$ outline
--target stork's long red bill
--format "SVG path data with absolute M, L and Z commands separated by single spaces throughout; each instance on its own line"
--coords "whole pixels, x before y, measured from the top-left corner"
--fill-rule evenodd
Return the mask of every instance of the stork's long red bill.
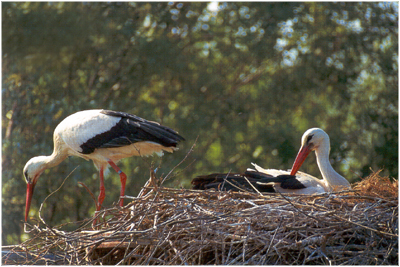
M 290 175 L 295 175 L 300 168 L 303 163 L 311 151 L 312 151 L 308 145 L 302 147 L 301 148 L 298 153 L 294 163 L 292 167 L 292 169 Z
M 31 182 L 27 183 L 26 198 L 26 204 L 25 217 L 25 221 L 27 221 L 28 216 L 30 208 L 32 198 L 35 185 L 35 183 L 29 183 Z

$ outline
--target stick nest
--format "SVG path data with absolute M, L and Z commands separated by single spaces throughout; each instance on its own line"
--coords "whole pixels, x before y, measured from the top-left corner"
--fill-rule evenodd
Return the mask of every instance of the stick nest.
M 198 191 L 183 189 L 175 189 L 153 186 L 146 186 L 147 194 L 133 199 L 131 203 L 122 208 L 118 207 L 102 210 L 97 216 L 97 225 L 92 229 L 93 218 L 81 224 L 78 229 L 70 232 L 62 230 L 63 226 L 50 227 L 43 221 L 37 225 L 25 225 L 34 236 L 26 242 L 12 248 L 3 258 L 3 264 L 105 264 L 109 265 L 122 264 L 166 264 L 170 265 L 193 264 L 222 264 L 239 265 L 243 264 L 260 265 L 266 264 L 285 265 L 305 264 L 386 265 L 398 265 L 398 181 L 393 182 L 376 172 L 353 186 L 353 190 L 309 196 L 304 195 L 258 194 L 247 192 Z

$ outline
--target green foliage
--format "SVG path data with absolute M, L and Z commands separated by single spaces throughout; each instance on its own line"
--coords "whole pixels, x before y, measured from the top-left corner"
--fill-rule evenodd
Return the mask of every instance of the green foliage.
M 310 127 L 322 127 L 331 137 L 331 157 L 334 167 L 351 181 L 368 174 L 370 166 L 374 169 L 384 168 L 384 174 L 398 178 L 398 2 L 361 3 L 293 2 L 284 3 L 248 2 L 218 3 L 218 9 L 204 2 L 118 3 L 2 2 L 3 78 L 2 82 L 3 184 L 3 244 L 16 243 L 27 237 L 23 232 L 23 214 L 25 198 L 25 183 L 22 173 L 23 166 L 32 156 L 52 154 L 52 134 L 57 124 L 68 115 L 83 109 L 101 108 L 125 111 L 162 123 L 179 131 L 186 139 L 178 152 L 161 158 L 133 158 L 120 161 L 121 168 L 128 174 L 127 195 L 135 196 L 146 181 L 150 166 L 160 166 L 157 175 L 165 175 L 182 160 L 197 138 L 195 149 L 185 162 L 176 169 L 175 176 L 167 181 L 166 186 L 189 187 L 191 178 L 199 174 L 228 171 L 244 171 L 253 161 L 266 168 L 289 169 L 299 148 L 301 134 Z M 96 195 L 98 191 L 98 174 L 91 163 L 78 158 L 71 158 L 44 173 L 36 186 L 31 215 L 37 218 L 40 203 L 68 177 L 63 187 L 45 201 L 42 215 L 50 225 L 82 220 L 94 212 L 94 204 L 89 195 L 77 182 L 84 182 Z M 112 170 L 106 182 L 107 195 L 104 205 L 110 205 L 119 199 L 119 179 Z M 320 176 L 314 160 L 309 159 L 301 170 Z M 71 229 L 77 225 L 67 224 Z

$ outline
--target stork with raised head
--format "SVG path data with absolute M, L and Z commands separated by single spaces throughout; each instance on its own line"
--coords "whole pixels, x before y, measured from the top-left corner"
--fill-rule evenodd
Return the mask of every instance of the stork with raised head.
M 53 153 L 49 156 L 38 156 L 31 159 L 27 162 L 23 170 L 27 185 L 26 198 L 25 222 L 27 220 L 34 189 L 38 179 L 44 170 L 55 166 L 59 164 L 69 156 L 77 156 L 88 160 L 92 160 L 94 164 L 99 171 L 100 181 L 100 192 L 96 206 L 96 211 L 99 211 L 105 197 L 104 176 L 104 171 L 110 166 L 120 175 L 121 186 L 120 197 L 125 196 L 126 175 L 117 167 L 116 163 L 121 159 L 134 156 L 148 156 L 155 153 L 162 157 L 163 151 L 172 152 L 177 149 L 177 143 L 186 140 L 175 131 L 158 123 L 146 120 L 137 116 L 126 113 L 107 110 L 87 110 L 78 112 L 67 117 L 56 127 L 53 137 L 54 147 Z M 120 199 L 119 205 L 123 207 L 123 198 Z
M 350 183 L 343 177 L 334 170 L 329 161 L 330 143 L 329 136 L 321 129 L 317 128 L 313 128 L 306 131 L 303 135 L 301 141 L 301 147 L 296 158 L 291 171 L 287 171 L 271 169 L 265 169 L 253 163 L 255 170 L 249 169 L 243 174 L 238 175 L 224 174 L 214 174 L 206 176 L 200 176 L 193 179 L 192 183 L 195 189 L 217 188 L 221 189 L 221 185 L 236 183 L 242 185 L 249 184 L 249 181 L 254 187 L 256 184 L 256 189 L 262 192 L 266 192 L 271 191 L 270 185 L 274 191 L 285 193 L 308 194 L 321 193 L 333 191 L 337 191 L 351 188 Z M 308 155 L 311 151 L 315 151 L 318 165 L 323 178 L 322 180 L 305 173 L 299 172 L 298 171 Z M 231 186 L 229 188 L 234 190 Z

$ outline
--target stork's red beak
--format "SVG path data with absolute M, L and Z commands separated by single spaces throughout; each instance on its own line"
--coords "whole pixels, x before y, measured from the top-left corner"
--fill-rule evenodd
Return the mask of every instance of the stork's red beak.
M 310 145 L 306 145 L 301 147 L 298 153 L 292 168 L 290 175 L 295 175 L 300 168 L 303 163 L 311 151 L 312 151 Z
M 26 200 L 26 204 L 25 217 L 25 221 L 27 221 L 28 216 L 30 208 L 32 198 L 35 185 L 35 182 L 29 182 L 27 183 Z

